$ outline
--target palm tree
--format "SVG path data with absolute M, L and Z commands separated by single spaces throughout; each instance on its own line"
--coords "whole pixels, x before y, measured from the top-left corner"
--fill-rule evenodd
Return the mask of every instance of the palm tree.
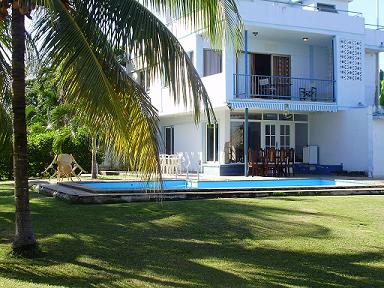
M 239 47 L 241 40 L 242 25 L 234 0 L 36 0 L 0 0 L 0 19 L 4 22 L 11 17 L 12 85 L 13 139 L 16 212 L 16 233 L 13 245 L 14 250 L 21 252 L 36 245 L 31 219 L 28 194 L 26 130 L 25 111 L 25 16 L 30 17 L 31 11 L 36 29 L 34 35 L 38 41 L 44 59 L 60 69 L 61 83 L 65 88 L 64 99 L 78 107 L 78 115 L 84 123 L 98 133 L 99 138 L 117 154 L 125 155 L 127 164 L 148 176 L 158 172 L 157 113 L 144 90 L 130 76 L 120 64 L 114 52 L 116 48 L 127 50 L 128 55 L 134 55 L 142 67 L 146 67 L 150 77 L 160 76 L 168 85 L 175 102 L 193 106 L 195 122 L 199 121 L 201 110 L 203 109 L 209 121 L 214 117 L 207 93 L 197 73 L 184 50 L 176 38 L 152 12 L 167 14 L 205 35 L 213 45 L 221 45 L 225 39 L 231 41 L 235 49 Z M 8 10 L 12 10 L 11 14 L 8 18 Z

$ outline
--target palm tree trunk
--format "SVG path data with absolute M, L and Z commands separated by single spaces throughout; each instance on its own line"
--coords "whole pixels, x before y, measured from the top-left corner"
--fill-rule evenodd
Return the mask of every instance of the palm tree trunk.
M 11 24 L 12 42 L 12 81 L 13 96 L 12 100 L 13 118 L 13 163 L 15 182 L 16 220 L 15 238 L 12 249 L 16 252 L 22 252 L 27 251 L 36 246 L 36 242 L 33 230 L 29 202 L 27 166 L 27 135 L 26 131 L 25 102 L 25 64 L 24 60 L 25 50 L 25 29 L 24 16 L 20 14 L 17 9 L 12 9 L 12 20 Z
M 92 165 L 91 178 L 93 179 L 97 179 L 98 170 L 97 167 L 97 157 L 96 159 L 97 151 L 97 141 L 96 136 L 92 136 L 91 141 L 92 145 L 91 149 L 92 155 Z

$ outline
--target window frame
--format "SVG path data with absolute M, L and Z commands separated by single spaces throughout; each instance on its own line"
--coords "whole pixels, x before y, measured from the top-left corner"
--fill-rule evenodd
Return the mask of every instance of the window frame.
M 205 48 L 203 50 L 203 77 L 206 77 L 222 73 L 223 71 L 223 55 L 222 50 Z M 207 70 L 208 70 L 206 66 L 207 56 L 210 55 L 211 55 L 214 53 L 220 54 L 219 71 L 217 72 L 211 73 L 209 75 Z M 212 53 L 212 54 L 208 54 L 208 52 Z
M 173 155 L 174 153 L 174 139 L 175 141 L 174 132 L 174 126 L 165 126 L 164 129 L 164 151 L 166 155 Z M 172 153 L 166 153 L 168 152 L 167 141 L 168 140 L 167 131 L 169 128 L 171 131 L 171 147 L 170 152 Z
M 138 82 L 141 87 L 147 92 L 150 90 L 150 78 L 148 74 L 149 74 L 147 69 L 140 69 L 142 70 L 138 70 L 139 81 Z
M 206 158 L 206 162 L 218 162 L 219 160 L 218 154 L 219 150 L 219 132 L 218 123 L 210 124 L 207 123 L 206 126 L 205 138 L 206 142 L 205 148 L 206 148 L 205 154 Z M 208 150 L 209 152 L 208 145 L 209 145 L 208 138 L 208 129 L 212 129 L 213 127 L 213 160 L 209 159 Z
M 188 56 L 188 57 L 193 65 L 194 63 L 194 50 L 191 50 L 186 52 Z
M 318 2 L 317 4 L 316 2 L 316 7 L 317 11 L 324 12 L 334 13 L 338 13 L 337 8 L 336 10 L 336 5 L 332 4 L 330 4 Z

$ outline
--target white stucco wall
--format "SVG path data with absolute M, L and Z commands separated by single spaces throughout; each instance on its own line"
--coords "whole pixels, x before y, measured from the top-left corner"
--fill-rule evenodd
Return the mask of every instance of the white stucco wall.
M 365 29 L 365 42 L 366 48 L 374 49 L 383 52 L 384 50 L 384 31 L 375 29 L 375 27 L 372 27 Z
M 366 52 L 365 55 L 364 71 L 365 77 L 365 105 L 373 105 L 374 103 L 375 97 L 375 93 L 377 93 L 376 86 L 377 81 L 378 77 L 378 71 L 376 70 L 377 60 L 378 54 L 373 52 Z
M 202 150 L 203 152 L 202 141 L 203 130 L 201 124 L 195 124 L 191 115 L 178 115 L 180 116 L 168 117 L 162 117 L 160 120 L 160 127 L 162 136 L 164 141 L 164 128 L 167 126 L 174 126 L 174 153 L 177 154 L 181 153 L 183 156 L 182 166 L 182 170 L 185 172 L 188 160 L 190 163 L 190 171 L 196 170 L 198 166 L 198 161 L 202 159 Z
M 255 25 L 259 24 L 265 26 L 281 26 L 287 29 L 307 31 L 316 31 L 332 34 L 335 32 L 350 33 L 356 34 L 357 33 L 364 34 L 364 18 L 360 17 L 351 17 L 346 13 L 331 13 L 314 11 L 310 11 L 299 6 L 276 3 L 271 3 L 267 1 L 251 1 L 239 1 L 238 8 L 245 24 Z M 341 1 L 337 8 L 344 10 L 345 6 Z
M 303 3 L 305 5 L 312 5 L 316 6 L 318 2 L 319 3 L 334 5 L 337 10 L 348 10 L 348 0 L 304 0 Z
M 378 177 L 383 178 L 384 176 L 384 119 L 380 120 L 373 120 L 372 127 L 372 147 L 373 155 L 372 159 L 373 163 L 372 167 L 373 169 L 373 177 Z
M 289 55 L 291 58 L 291 76 L 301 78 L 331 79 L 332 64 L 330 52 L 331 47 L 321 46 L 317 46 L 301 43 L 289 43 L 282 41 L 271 41 L 255 38 L 253 35 L 249 35 L 248 50 L 250 53 L 273 54 Z M 244 61 L 242 59 L 242 65 L 239 66 L 240 71 L 245 69 L 242 66 Z M 313 77 L 310 75 L 312 70 Z
M 174 126 L 174 150 L 175 154 L 182 153 L 186 159 L 187 158 L 191 159 L 191 170 L 196 170 L 198 160 L 201 160 L 204 164 L 206 161 L 206 129 L 207 121 L 203 115 L 200 122 L 196 125 L 194 122 L 191 114 L 183 114 L 185 115 L 166 116 L 160 117 L 160 123 L 161 135 L 164 140 L 164 128 L 168 126 Z M 226 141 L 229 141 L 229 109 L 216 109 L 215 113 L 218 124 L 218 149 L 219 153 L 218 157 L 219 161 L 215 164 L 224 163 L 224 146 Z M 185 163 L 183 163 L 183 167 L 185 170 Z
M 365 103 L 364 82 L 366 77 L 365 75 L 364 66 L 365 56 L 364 49 L 361 50 L 361 60 L 358 64 L 355 60 L 355 66 L 360 66 L 362 69 L 362 76 L 361 80 L 349 80 L 343 79 L 342 71 L 342 54 L 341 56 L 342 45 L 341 40 L 348 40 L 355 41 L 359 42 L 364 40 L 362 36 L 347 34 L 339 33 L 334 39 L 335 58 L 337 62 L 335 64 L 336 75 L 335 80 L 335 85 L 336 97 L 337 103 L 341 109 L 351 109 L 359 107 Z M 345 55 L 347 58 L 351 55 Z M 364 45 L 360 46 L 363 47 Z
M 342 164 L 345 171 L 364 171 L 368 172 L 369 166 L 369 140 L 368 129 L 369 109 L 365 108 L 353 109 L 346 111 L 340 111 L 336 113 L 331 113 L 319 112 L 310 114 L 310 145 L 319 145 L 319 160 L 321 165 L 333 165 Z

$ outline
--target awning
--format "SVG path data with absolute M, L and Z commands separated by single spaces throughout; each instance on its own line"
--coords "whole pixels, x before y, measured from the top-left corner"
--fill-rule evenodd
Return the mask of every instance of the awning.
M 277 110 L 286 111 L 284 110 L 293 111 L 308 111 L 331 112 L 336 112 L 338 111 L 336 103 L 313 102 L 295 101 L 268 100 L 254 100 L 250 99 L 250 100 L 243 99 L 241 100 L 232 100 L 228 101 L 229 108 L 235 110 L 240 109 L 251 108 L 258 109 Z

